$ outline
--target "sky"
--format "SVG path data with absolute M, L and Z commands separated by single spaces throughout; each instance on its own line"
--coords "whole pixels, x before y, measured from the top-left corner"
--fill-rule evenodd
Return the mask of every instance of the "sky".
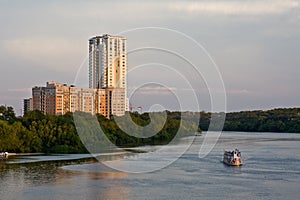
M 281 107 L 300 107 L 300 0 L 260 0 L 246 1 L 229 0 L 195 1 L 164 0 L 142 1 L 88 1 L 76 1 L 64 0 L 42 1 L 35 0 L 19 1 L 0 0 L 0 66 L 1 70 L 0 89 L 0 105 L 13 106 L 17 114 L 21 114 L 23 99 L 31 96 L 31 88 L 36 85 L 45 85 L 47 81 L 55 81 L 68 84 L 74 84 L 79 87 L 87 87 L 88 69 L 88 38 L 106 33 L 120 35 L 127 37 L 128 61 L 128 96 L 133 107 L 142 107 L 144 111 L 158 109 L 181 110 L 230 111 L 271 109 Z

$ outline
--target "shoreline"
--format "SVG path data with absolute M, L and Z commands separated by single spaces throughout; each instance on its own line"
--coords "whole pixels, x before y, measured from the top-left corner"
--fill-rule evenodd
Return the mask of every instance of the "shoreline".
M 8 157 L 12 157 L 23 156 L 35 156 L 46 155 L 46 153 L 12 153 L 8 152 Z

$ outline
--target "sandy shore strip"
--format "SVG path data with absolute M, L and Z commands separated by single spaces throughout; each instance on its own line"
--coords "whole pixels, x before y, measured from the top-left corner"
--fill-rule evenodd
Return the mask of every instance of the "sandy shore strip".
M 44 153 L 8 153 L 8 157 L 12 157 L 13 155 L 13 157 L 18 156 L 34 156 L 47 155 Z

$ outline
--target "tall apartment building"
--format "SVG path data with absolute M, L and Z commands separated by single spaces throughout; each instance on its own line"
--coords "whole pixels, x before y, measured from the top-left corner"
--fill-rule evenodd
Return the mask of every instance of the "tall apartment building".
M 113 36 L 106 34 L 102 36 L 98 36 L 94 37 L 89 40 L 89 88 L 126 88 L 126 72 L 127 66 L 126 43 L 126 38 L 118 36 Z
M 126 48 L 126 39 L 123 37 L 104 34 L 105 35 L 93 37 L 89 41 L 89 88 L 100 89 L 105 89 L 106 102 L 106 106 L 105 111 L 107 116 L 115 115 L 118 116 L 122 116 L 128 108 L 127 104 L 126 85 L 127 85 L 126 80 L 127 61 Z

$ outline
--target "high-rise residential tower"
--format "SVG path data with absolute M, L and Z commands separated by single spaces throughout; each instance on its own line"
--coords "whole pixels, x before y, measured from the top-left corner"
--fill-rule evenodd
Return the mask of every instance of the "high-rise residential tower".
M 126 42 L 126 38 L 118 36 L 113 36 L 106 34 L 102 36 L 98 36 L 94 37 L 89 40 L 89 87 L 92 88 L 126 88 L 126 71 L 127 67 Z
M 89 40 L 89 87 L 95 89 L 105 89 L 106 93 L 106 108 L 107 116 L 115 115 L 118 116 L 124 115 L 125 111 L 128 107 L 127 105 L 126 84 L 127 86 L 126 79 L 127 62 L 126 47 L 126 39 L 123 37 L 105 34 L 101 36 L 95 36 Z

